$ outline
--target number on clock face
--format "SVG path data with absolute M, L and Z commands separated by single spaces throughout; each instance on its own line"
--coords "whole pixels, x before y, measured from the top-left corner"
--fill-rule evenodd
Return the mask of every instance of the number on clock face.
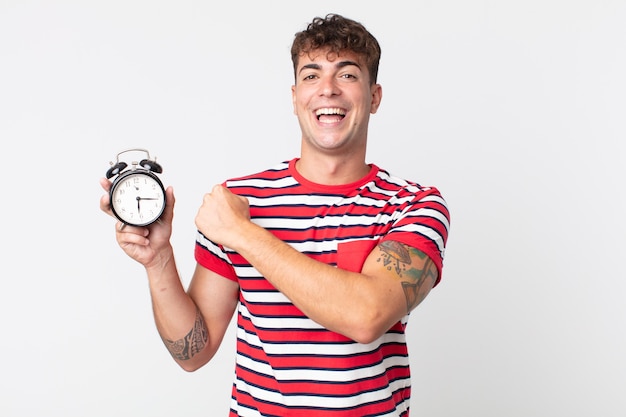
M 112 207 L 116 215 L 123 221 L 132 224 L 139 225 L 143 225 L 151 223 L 157 219 L 161 214 L 163 210 L 165 200 L 162 188 L 158 182 L 149 175 L 134 173 L 120 179 L 113 192 L 111 198 Z

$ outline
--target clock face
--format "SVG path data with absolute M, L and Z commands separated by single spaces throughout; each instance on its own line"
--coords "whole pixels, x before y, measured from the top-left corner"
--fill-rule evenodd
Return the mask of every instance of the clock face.
M 146 172 L 130 172 L 121 176 L 113 185 L 110 195 L 113 213 L 122 221 L 128 224 L 139 226 L 144 226 L 154 222 L 159 218 L 163 211 L 165 206 L 165 199 L 164 190 L 160 182 L 153 174 Z

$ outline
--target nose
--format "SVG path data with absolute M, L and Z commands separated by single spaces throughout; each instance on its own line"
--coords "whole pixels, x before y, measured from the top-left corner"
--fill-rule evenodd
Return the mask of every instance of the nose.
M 340 94 L 341 92 L 337 83 L 337 81 L 334 77 L 330 76 L 328 77 L 324 77 L 321 79 L 319 91 L 320 96 L 324 96 L 329 97 Z

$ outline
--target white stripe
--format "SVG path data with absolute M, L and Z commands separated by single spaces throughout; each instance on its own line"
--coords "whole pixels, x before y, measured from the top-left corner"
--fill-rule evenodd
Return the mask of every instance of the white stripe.
M 447 205 L 444 199 L 439 195 L 434 194 L 430 194 L 421 199 L 421 201 L 423 201 L 436 202 L 440 204 L 445 207 L 447 206 Z
M 421 209 L 407 213 L 407 217 L 420 217 L 433 218 L 438 220 L 445 226 L 446 230 L 449 230 L 449 224 L 448 220 L 444 214 L 437 210 L 423 208 L 425 209 Z
M 252 220 L 258 225 L 265 228 L 286 228 L 296 230 L 305 230 L 314 227 L 343 226 L 370 226 L 373 224 L 383 224 L 388 222 L 394 217 L 390 215 L 377 215 L 371 216 L 363 215 L 359 216 L 339 215 L 331 215 L 327 216 L 321 216 L 310 218 L 299 219 L 278 217 L 279 218 L 262 218 Z
M 264 417 L 257 410 L 246 407 L 243 405 L 237 404 L 236 400 L 235 399 L 231 399 L 231 408 L 235 411 L 237 416 L 242 417 Z
M 237 276 L 243 278 L 254 278 L 261 277 L 261 274 L 254 267 L 250 266 L 234 266 L 236 273 Z
M 270 229 L 273 228 L 286 228 L 292 230 L 305 230 L 314 227 L 353 226 L 361 226 L 365 227 L 377 224 L 386 224 L 392 221 L 402 213 L 394 211 L 393 215 L 386 214 L 369 216 L 367 215 L 354 216 L 344 215 L 332 215 L 298 219 L 294 218 L 290 218 L 276 217 L 253 219 L 253 222 L 262 227 Z M 435 218 L 444 224 L 447 230 L 449 227 L 448 220 L 444 214 L 437 210 L 425 208 L 411 211 L 413 207 L 407 207 L 406 217 L 420 217 Z
M 228 181 L 227 184 L 228 187 L 246 187 L 244 186 L 259 188 L 283 188 L 293 186 L 299 183 L 294 179 L 296 178 L 287 177 L 283 178 L 273 179 L 266 178 L 246 179 L 234 181 Z
M 286 303 L 291 304 L 291 302 L 283 293 L 276 291 L 263 291 L 259 292 L 255 291 L 243 291 L 242 289 L 242 294 L 244 294 L 244 299 L 249 302 L 254 303 L 280 304 L 284 304 Z
M 355 238 L 318 241 L 292 242 L 286 242 L 295 249 L 302 253 L 322 254 L 326 252 L 335 252 L 339 243 L 342 243 L 354 241 L 377 240 L 381 238 L 381 234 L 367 235 L 367 239 Z M 252 267 L 234 265 L 238 276 L 240 271 L 243 277 L 260 277 L 260 274 Z M 230 252 L 234 252 L 231 249 Z
M 265 329 L 288 330 L 324 330 L 324 327 L 313 321 L 305 317 L 303 318 L 273 318 L 255 317 L 254 322 L 257 326 Z
M 315 241 L 295 242 L 291 242 L 290 245 L 294 248 L 300 252 L 311 253 L 321 253 L 335 251 L 337 248 L 337 240 L 330 240 L 328 241 Z
M 415 224 L 409 224 L 403 226 L 392 229 L 388 235 L 388 236 L 392 236 L 394 232 L 409 232 L 414 233 L 416 232 L 428 237 L 436 244 L 443 257 L 444 248 L 444 244 L 442 236 L 433 229 L 429 227 L 421 225 Z
M 340 196 L 310 195 L 281 195 L 270 197 L 247 197 L 251 206 L 266 207 L 286 205 L 309 206 L 338 206 L 351 205 L 357 203 L 362 206 L 382 208 L 389 203 L 388 201 L 359 196 L 348 198 L 344 198 Z M 395 206 L 403 203 L 413 198 L 404 198 L 393 202 Z
M 286 344 L 282 343 L 274 344 L 265 342 L 264 346 L 267 353 L 271 355 L 282 355 L 286 354 L 301 355 L 326 355 L 330 352 L 328 344 L 303 343 Z M 357 354 L 370 352 L 376 349 L 384 341 L 389 342 L 389 338 L 384 336 L 397 336 L 395 342 L 400 343 L 404 343 L 404 336 L 397 334 L 387 334 L 380 338 L 376 341 L 368 344 L 360 344 L 355 342 L 343 344 L 332 343 L 332 354 L 341 356 Z M 392 339 L 395 337 L 389 337 Z

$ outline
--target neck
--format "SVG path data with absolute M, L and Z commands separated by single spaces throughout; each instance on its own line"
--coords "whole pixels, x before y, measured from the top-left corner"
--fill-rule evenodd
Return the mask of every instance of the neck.
M 370 170 L 370 166 L 366 164 L 364 158 L 358 158 L 354 157 L 350 158 L 334 157 L 330 157 L 326 156 L 322 157 L 303 154 L 296 164 L 296 168 L 300 174 L 310 181 L 320 184 L 331 185 L 335 185 L 348 184 L 357 181 L 367 175 Z

